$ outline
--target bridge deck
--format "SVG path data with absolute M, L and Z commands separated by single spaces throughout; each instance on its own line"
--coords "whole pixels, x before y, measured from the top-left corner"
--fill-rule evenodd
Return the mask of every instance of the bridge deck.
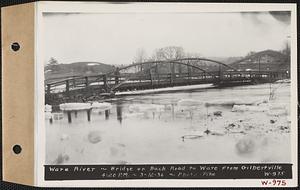
M 191 75 L 184 73 L 175 73 L 173 77 L 169 74 L 151 75 L 142 75 L 130 77 L 130 74 L 116 75 L 102 75 L 92 76 L 76 77 L 50 83 L 46 84 L 46 102 L 48 102 L 58 98 L 65 99 L 72 99 L 81 98 L 85 99 L 91 96 L 100 96 L 104 94 L 108 94 L 119 91 L 126 91 L 148 89 L 161 88 L 175 86 L 181 86 L 199 84 L 212 84 L 224 86 L 250 84 L 270 82 L 281 79 L 288 78 L 287 73 L 279 72 L 250 72 L 224 72 L 220 75 L 213 73 L 210 75 L 203 73 L 198 73 Z

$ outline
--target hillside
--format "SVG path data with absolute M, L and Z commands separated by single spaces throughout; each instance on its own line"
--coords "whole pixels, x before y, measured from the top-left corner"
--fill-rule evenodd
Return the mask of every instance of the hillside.
M 290 60 L 289 56 L 280 52 L 271 50 L 267 50 L 251 54 L 244 58 L 230 63 L 229 65 L 239 70 L 248 70 L 259 71 L 257 70 L 266 71 L 288 71 L 290 68 Z
M 258 71 L 259 69 L 262 71 L 282 71 L 287 72 L 290 68 L 290 62 L 289 57 L 282 53 L 271 50 L 265 50 L 265 51 L 254 53 L 245 57 L 208 57 L 208 59 L 215 60 L 225 63 L 238 70 L 243 71 L 247 70 Z M 50 64 L 45 67 L 45 80 L 54 81 L 73 76 L 79 76 L 98 75 L 113 71 L 114 70 L 114 66 L 98 62 L 76 62 L 68 64 Z M 199 62 L 195 64 L 208 72 L 217 71 L 219 70 L 219 65 L 215 63 L 209 62 Z M 169 64 L 158 65 L 158 69 L 160 73 L 169 73 L 171 72 Z M 188 71 L 187 66 L 177 65 L 175 67 L 175 72 L 180 72 L 187 73 Z M 193 72 L 203 72 L 198 70 L 194 69 L 193 68 Z M 223 66 L 222 70 L 229 70 Z
M 65 64 L 61 64 L 47 65 L 45 68 L 45 80 L 53 79 L 62 78 L 73 76 L 77 76 L 96 75 L 104 73 L 106 73 L 113 70 L 113 66 L 102 63 L 96 62 L 73 62 L 75 63 Z

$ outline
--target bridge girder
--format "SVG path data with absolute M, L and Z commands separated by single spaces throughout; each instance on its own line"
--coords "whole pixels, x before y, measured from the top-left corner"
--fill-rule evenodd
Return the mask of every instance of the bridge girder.
M 186 65 L 186 66 L 194 68 L 199 70 L 210 75 L 211 75 L 210 73 L 198 66 L 194 65 L 193 65 L 186 63 L 176 60 L 165 60 L 163 61 L 152 61 L 144 62 L 134 63 L 130 65 L 119 68 L 118 67 L 119 72 L 120 70 L 124 70 L 129 68 L 138 66 L 143 65 L 161 64 L 166 64 L 170 63 L 182 65 Z M 154 66 L 152 66 L 148 69 L 155 67 L 156 65 Z

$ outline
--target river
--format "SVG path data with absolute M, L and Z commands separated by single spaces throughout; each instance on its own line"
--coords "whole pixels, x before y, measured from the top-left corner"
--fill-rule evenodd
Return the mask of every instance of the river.
M 290 144 L 290 83 L 280 83 L 278 84 L 264 84 L 223 88 L 194 89 L 172 92 L 162 92 L 151 94 L 120 96 L 106 101 L 112 104 L 111 109 L 106 111 L 97 109 L 55 113 L 52 121 L 46 118 L 46 164 L 119 164 L 186 163 L 249 163 L 290 162 L 291 157 Z M 188 105 L 179 106 L 180 102 L 188 101 Z M 254 106 L 244 106 L 250 102 L 255 102 Z M 270 100 L 270 88 L 274 95 Z M 233 104 L 241 104 L 233 110 Z

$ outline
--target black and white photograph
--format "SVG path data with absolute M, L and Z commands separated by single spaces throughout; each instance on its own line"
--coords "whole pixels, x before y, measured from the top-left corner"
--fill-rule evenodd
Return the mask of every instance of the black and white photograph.
M 96 165 L 167 164 L 207 164 L 292 163 L 291 138 L 292 127 L 291 122 L 291 12 L 283 10 L 243 11 L 185 11 L 173 12 L 164 6 L 166 11 L 88 12 L 50 12 L 43 12 L 43 63 L 44 69 L 45 165 L 79 165 L 92 164 Z

